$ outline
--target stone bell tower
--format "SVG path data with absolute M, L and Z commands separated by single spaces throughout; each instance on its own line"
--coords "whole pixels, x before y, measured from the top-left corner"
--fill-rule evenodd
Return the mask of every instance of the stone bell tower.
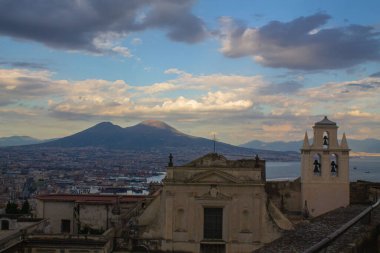
M 349 150 L 345 134 L 344 133 L 340 143 L 338 143 L 337 134 L 338 127 L 336 123 L 331 121 L 326 116 L 323 120 L 315 123 L 313 127 L 314 131 L 313 142 L 310 146 L 308 137 L 306 131 L 303 146 L 301 149 L 301 185 L 302 205 L 304 214 L 314 217 L 335 209 L 341 207 L 345 207 L 349 205 Z

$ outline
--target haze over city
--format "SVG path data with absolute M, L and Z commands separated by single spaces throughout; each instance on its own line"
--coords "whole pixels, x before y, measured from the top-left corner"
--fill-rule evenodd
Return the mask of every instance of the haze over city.
M 0 1 L 0 136 L 25 135 L 43 139 L 62 137 L 81 131 L 103 121 L 110 121 L 123 127 L 130 126 L 148 119 L 162 120 L 188 134 L 209 138 L 216 133 L 219 140 L 233 144 L 240 144 L 253 139 L 266 141 L 283 140 L 300 140 L 307 129 L 325 115 L 337 122 L 352 139 L 380 138 L 380 63 L 380 20 L 377 12 L 380 8 L 380 1 L 293 1 L 216 1 L 37 1 Z

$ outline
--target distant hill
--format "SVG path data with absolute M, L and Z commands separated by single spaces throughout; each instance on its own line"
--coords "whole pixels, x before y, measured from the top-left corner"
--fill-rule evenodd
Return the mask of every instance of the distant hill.
M 153 152 L 166 155 L 170 153 L 177 154 L 182 157 L 196 158 L 198 156 L 213 152 L 214 141 L 204 138 L 191 136 L 181 132 L 161 121 L 149 120 L 140 123 L 134 126 L 123 128 L 108 122 L 103 122 L 85 130 L 70 136 L 39 144 L 32 146 L 44 148 L 80 148 L 91 147 L 120 150 L 127 150 L 133 152 L 138 152 L 138 154 L 149 152 Z M 241 157 L 247 156 L 252 157 L 257 154 L 266 159 L 273 160 L 296 160 L 299 156 L 294 152 L 283 152 L 246 148 L 240 147 L 220 142 L 216 142 L 216 151 L 226 155 Z
M 42 140 L 37 139 L 27 136 L 12 136 L 10 137 L 1 137 L 0 140 L 0 147 L 16 146 L 25 145 L 35 144 L 43 142 Z
M 262 149 L 278 151 L 294 151 L 299 152 L 300 148 L 302 147 L 303 141 L 297 141 L 285 142 L 281 141 L 271 142 L 265 142 L 254 140 L 241 145 L 239 146 L 243 147 L 257 149 Z M 367 139 L 361 140 L 349 139 L 348 142 L 350 149 L 355 152 L 378 153 L 380 153 L 380 140 L 374 139 Z
M 380 153 L 380 140 L 376 139 L 368 138 L 370 139 L 359 140 L 349 139 L 348 142 L 349 146 L 353 151 L 358 152 L 376 153 Z
M 265 142 L 257 140 L 254 140 L 238 146 L 249 148 L 252 148 L 268 150 L 281 151 L 294 151 L 299 152 L 300 148 L 302 147 L 303 141 L 297 141 L 285 142 L 281 141 L 271 142 Z

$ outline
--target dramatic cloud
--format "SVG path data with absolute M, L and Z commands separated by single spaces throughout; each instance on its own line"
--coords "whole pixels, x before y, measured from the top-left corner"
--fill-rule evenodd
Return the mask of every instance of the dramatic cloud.
M 95 0 L 68 1 L 54 0 L 22 0 L 18 1 L 8 0 L 0 0 L 0 35 L 8 36 L 40 42 L 50 47 L 61 49 L 82 50 L 100 54 L 107 53 L 119 53 L 127 57 L 131 56 L 129 50 L 121 45 L 121 40 L 131 32 L 154 28 L 166 30 L 169 38 L 173 40 L 188 43 L 194 43 L 203 40 L 207 35 L 203 21 L 191 13 L 193 0 L 176 1 L 168 0 L 148 0 L 144 1 L 136 0 L 115 0 L 111 1 Z
M 331 17 L 323 13 L 318 13 L 311 16 L 303 17 L 298 18 L 289 22 L 285 22 L 273 21 L 259 28 L 254 28 L 248 27 L 227 17 L 221 18 L 222 31 L 221 32 L 221 40 L 222 46 L 220 50 L 227 57 L 235 57 L 252 56 L 257 63 L 270 67 L 306 70 L 331 69 L 335 69 L 351 67 L 369 61 L 380 61 L 380 37 L 373 27 L 358 25 L 352 25 L 344 27 L 327 28 L 323 27 Z

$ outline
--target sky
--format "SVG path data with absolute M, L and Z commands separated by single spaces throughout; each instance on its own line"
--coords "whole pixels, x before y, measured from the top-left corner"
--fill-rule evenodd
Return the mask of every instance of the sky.
M 23 135 L 44 139 L 66 136 L 83 130 L 103 121 L 110 121 L 125 128 L 148 119 L 162 120 L 186 134 L 210 138 L 215 134 L 218 140 L 233 144 L 241 144 L 251 140 L 282 141 L 302 140 L 306 130 L 312 136 L 312 125 L 326 115 L 340 126 L 339 133 L 353 139 L 380 138 L 380 15 L 380 0 L 357 1 L 353 0 L 286 0 L 210 0 L 204 1 L 178 0 L 0 0 L 0 137 Z

